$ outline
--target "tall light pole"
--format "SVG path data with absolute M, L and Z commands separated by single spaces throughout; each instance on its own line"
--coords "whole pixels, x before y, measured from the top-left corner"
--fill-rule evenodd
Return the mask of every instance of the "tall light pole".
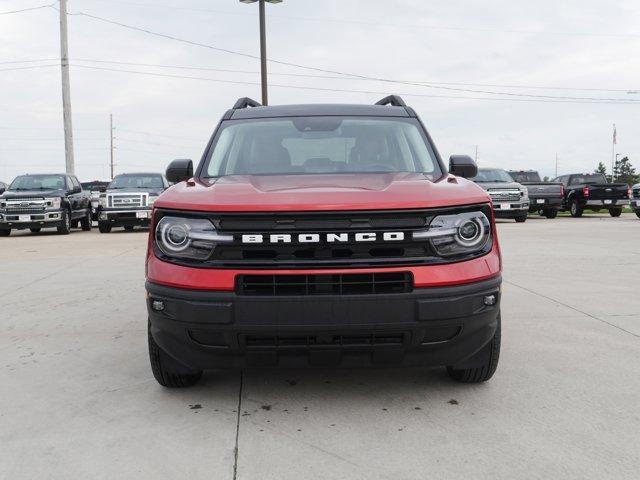
M 114 115 L 110 114 L 110 172 L 111 180 L 113 180 L 114 176 L 114 133 L 113 120 L 113 116 Z
M 72 122 L 70 91 L 69 69 L 68 48 L 67 25 L 67 0 L 60 0 L 60 34 L 61 56 L 62 89 L 63 109 L 64 136 L 65 140 L 65 155 L 66 173 L 71 174 L 75 174 L 74 156 Z
M 265 3 L 277 4 L 282 2 L 282 0 L 240 0 L 241 3 L 249 4 L 259 2 L 259 14 L 260 36 L 260 47 L 261 71 L 262 105 L 268 105 L 267 76 L 267 65 L 266 42 L 265 8 Z

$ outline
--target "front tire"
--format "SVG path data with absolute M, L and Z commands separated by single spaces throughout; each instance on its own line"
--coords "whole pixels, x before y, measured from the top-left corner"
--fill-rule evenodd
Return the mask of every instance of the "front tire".
M 523 215 L 522 215 L 515 217 L 515 221 L 518 223 L 522 223 L 526 222 L 527 218 L 527 215 L 525 214 Z
M 80 222 L 81 226 L 82 231 L 90 231 L 92 228 L 92 216 L 91 209 L 89 209 L 86 216 L 82 218 Z
M 182 388 L 191 386 L 197 383 L 200 379 L 203 372 L 199 370 L 192 370 L 176 361 L 160 348 L 154 340 L 150 330 L 150 324 L 149 322 L 148 335 L 148 340 L 150 361 L 153 375 L 159 384 L 165 387 L 172 388 Z
M 622 208 L 610 208 L 609 211 L 610 216 L 613 217 L 620 217 L 622 213 Z
M 11 232 L 11 229 L 0 229 L 0 237 L 6 237 L 10 236 Z
M 640 218 L 640 210 L 638 210 L 635 212 L 638 218 Z
M 30 231 L 33 233 L 39 233 L 41 230 L 41 228 L 30 228 Z
M 106 222 L 99 222 L 98 224 L 99 232 L 102 233 L 110 233 L 112 229 L 112 225 L 110 223 Z
M 572 199 L 570 203 L 570 213 L 572 217 L 577 218 L 581 217 L 583 213 L 583 209 L 579 204 L 577 200 L 573 199 Z
M 558 210 L 556 208 L 553 208 L 549 209 L 545 209 L 543 213 L 544 216 L 548 219 L 552 219 L 556 218 L 558 214 Z
M 490 342 L 478 353 L 473 357 L 480 357 L 481 361 L 479 366 L 468 368 L 461 368 L 459 369 L 454 366 L 447 366 L 447 371 L 450 377 L 454 380 L 463 383 L 480 383 L 489 380 L 495 373 L 499 361 L 501 338 L 501 316 L 499 312 L 497 319 L 497 327 L 494 336 Z
M 132 231 L 134 230 L 134 226 L 128 225 L 129 226 L 124 226 L 124 230 L 127 231 Z
M 70 212 L 67 210 L 63 210 L 62 217 L 61 222 L 62 220 L 62 225 L 57 227 L 57 230 L 59 234 L 67 235 L 70 233 L 71 227 Z

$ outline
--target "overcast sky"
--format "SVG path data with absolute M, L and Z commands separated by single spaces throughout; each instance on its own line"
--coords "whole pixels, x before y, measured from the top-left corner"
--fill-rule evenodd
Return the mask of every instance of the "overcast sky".
M 448 2 L 396 0 L 286 0 L 280 4 L 267 6 L 268 56 L 273 60 L 370 77 L 416 82 L 440 82 L 434 86 L 497 93 L 491 94 L 358 79 L 326 78 L 338 75 L 270 63 L 270 103 L 373 103 L 387 93 L 401 93 L 427 125 L 444 159 L 453 153 L 474 155 L 477 144 L 479 165 L 538 170 L 544 175 L 553 175 L 556 152 L 559 157 L 559 173 L 593 170 L 599 161 L 611 164 L 613 122 L 617 125 L 619 153 L 626 154 L 640 170 L 640 3 L 636 0 L 491 1 L 477 2 L 454 0 Z M 69 16 L 72 97 L 77 173 L 81 180 L 109 178 L 109 114 L 113 112 L 116 128 L 116 171 L 163 170 L 172 158 L 199 158 L 210 134 L 224 111 L 241 95 L 260 99 L 258 60 L 166 39 L 79 15 Z M 58 12 L 50 7 L 21 13 L 0 15 L 0 180 L 6 181 L 23 172 L 64 171 L 64 158 L 59 65 L 9 71 L 21 66 L 54 65 L 59 54 Z M 69 0 L 69 13 L 80 12 L 196 42 L 251 55 L 259 55 L 257 5 L 245 5 L 236 0 Z M 0 12 L 40 6 L 54 0 L 0 0 Z M 249 83 L 239 84 L 100 70 L 86 66 Z M 551 97 L 602 98 L 638 103 L 566 103 Z M 184 69 L 99 62 L 124 62 L 201 68 Z M 557 87 L 557 89 L 515 88 L 511 86 Z M 33 63 L 7 63 L 40 60 Z

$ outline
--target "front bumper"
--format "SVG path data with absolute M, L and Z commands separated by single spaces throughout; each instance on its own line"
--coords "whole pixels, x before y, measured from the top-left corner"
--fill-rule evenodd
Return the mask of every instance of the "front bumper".
M 98 212 L 98 221 L 108 223 L 114 227 L 127 226 L 149 226 L 151 222 L 152 212 L 151 208 L 129 209 L 125 210 L 103 209 Z
M 373 295 L 259 296 L 238 295 L 233 292 L 221 292 L 178 289 L 147 282 L 147 302 L 151 334 L 161 348 L 184 365 L 196 369 L 236 368 L 246 366 L 299 366 L 448 365 L 464 365 L 494 337 L 499 312 L 501 276 L 465 285 L 430 288 L 416 288 L 410 293 Z M 487 297 L 493 297 L 495 304 L 487 305 Z
M 62 225 L 62 210 L 47 210 L 43 212 L 23 214 L 0 212 L 0 229 L 16 229 L 39 228 L 54 228 Z
M 630 205 L 633 210 L 637 212 L 640 211 L 640 199 L 635 199 L 635 198 L 631 200 Z
M 494 212 L 495 218 L 514 218 L 528 213 L 530 204 L 528 200 L 527 202 L 496 202 L 492 204 Z

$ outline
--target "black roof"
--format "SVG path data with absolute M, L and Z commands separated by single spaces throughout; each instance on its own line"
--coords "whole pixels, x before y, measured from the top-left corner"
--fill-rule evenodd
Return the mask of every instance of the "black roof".
M 225 116 L 226 119 L 245 119 L 279 117 L 304 116 L 367 116 L 390 117 L 410 117 L 415 116 L 410 109 L 403 107 L 374 105 L 344 104 L 300 104 L 297 105 L 261 106 L 257 107 L 229 110 Z

